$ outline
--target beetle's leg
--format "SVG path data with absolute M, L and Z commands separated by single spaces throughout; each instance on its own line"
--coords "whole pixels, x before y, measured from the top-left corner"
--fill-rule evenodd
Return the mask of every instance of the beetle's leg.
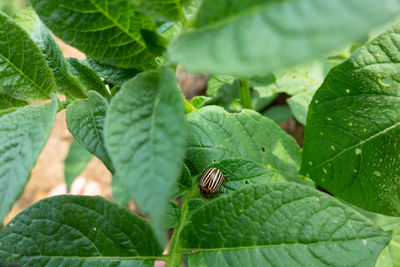
M 230 177 L 230 174 L 225 175 L 224 176 L 223 175 L 224 179 Z

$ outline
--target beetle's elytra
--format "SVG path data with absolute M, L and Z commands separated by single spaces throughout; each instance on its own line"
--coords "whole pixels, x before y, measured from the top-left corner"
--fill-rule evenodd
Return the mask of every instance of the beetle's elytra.
M 219 192 L 219 190 L 220 186 L 224 183 L 225 179 L 228 175 L 224 176 L 222 172 L 219 169 L 215 168 L 209 168 L 202 174 L 199 180 L 198 186 L 200 191 L 200 193 L 203 197 L 207 198 L 214 195 L 215 193 Z

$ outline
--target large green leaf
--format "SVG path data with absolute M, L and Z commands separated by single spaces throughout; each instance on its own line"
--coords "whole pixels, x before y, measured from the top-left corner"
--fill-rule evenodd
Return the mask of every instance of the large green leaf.
M 138 70 L 133 68 L 129 69 L 126 69 L 117 67 L 102 63 L 91 58 L 86 59 L 82 61 L 85 65 L 86 64 L 96 71 L 97 74 L 101 77 L 105 79 L 105 82 L 110 83 L 116 86 L 117 85 L 121 85 L 125 82 L 134 77 L 139 72 Z
M 322 83 L 327 73 L 332 66 L 326 62 L 322 61 L 315 61 L 310 63 L 304 64 L 300 64 L 287 69 L 282 69 L 274 72 L 276 80 L 269 84 L 257 87 L 265 87 L 264 90 L 276 93 L 285 93 L 289 95 L 294 95 L 305 92 L 315 92 Z
M 71 71 L 75 77 L 77 77 L 80 82 L 85 86 L 87 90 L 92 90 L 97 92 L 101 95 L 106 98 L 111 98 L 111 95 L 109 91 L 105 86 L 105 85 L 101 79 L 93 69 L 92 69 L 87 65 L 82 63 L 76 58 L 67 58 L 67 61 L 71 69 Z
M 45 58 L 47 63 L 54 75 L 57 87 L 57 91 L 63 94 L 71 95 L 78 98 L 87 98 L 87 92 L 75 77 L 73 77 L 68 65 L 65 60 L 62 52 L 49 29 L 42 23 L 32 9 L 27 9 L 20 13 L 17 19 L 18 24 L 22 26 L 30 35 L 30 36 L 39 48 Z
M 372 225 L 370 221 L 342 203 L 328 195 L 301 185 L 290 183 L 250 185 L 231 195 L 209 202 L 193 212 L 181 234 L 181 246 L 185 252 L 189 252 L 189 266 L 349 266 L 373 266 L 380 252 L 389 242 L 392 235 Z
M 51 92 L 55 91 L 56 86 L 53 74 L 47 65 L 45 59 L 39 49 L 26 32 L 12 20 L 0 12 L 0 93 L 21 100 L 40 100 L 49 99 Z
M 229 158 L 246 158 L 261 164 L 266 167 L 276 170 L 280 175 L 290 180 L 297 180 L 301 156 L 301 152 L 295 140 L 284 132 L 276 123 L 258 113 L 249 110 L 245 110 L 238 114 L 225 112 L 221 107 L 209 106 L 200 109 L 190 113 L 186 117 L 188 123 L 187 146 L 187 150 L 186 157 L 201 171 L 214 162 Z
M 165 40 L 158 36 L 156 32 L 156 28 L 150 17 L 144 15 L 138 11 L 131 1 L 119 0 L 109 1 L 105 0 L 29 0 L 42 20 L 55 34 L 71 45 L 76 47 L 92 58 L 97 59 L 109 64 L 127 68 L 132 67 L 146 67 L 154 65 L 154 58 L 163 52 L 165 44 Z
M 0 222 L 2 221 L 21 194 L 30 176 L 30 172 L 46 142 L 55 118 L 58 106 L 56 96 L 54 96 L 52 103 L 22 107 L 11 113 L 6 114 L 0 117 Z
M 15 110 L 16 108 L 25 106 L 29 104 L 28 102 L 16 99 L 6 95 L 0 94 L 0 114 L 3 113 L 7 113 Z
M 70 145 L 69 150 L 64 162 L 64 175 L 67 188 L 67 192 L 70 192 L 71 185 L 78 176 L 86 167 L 89 162 L 92 158 L 92 154 L 90 153 L 82 146 L 75 140 L 73 140 Z
M 230 193 L 236 191 L 249 184 L 271 183 L 280 182 L 285 182 L 286 180 L 281 177 L 277 170 L 265 167 L 253 161 L 246 159 L 226 159 L 221 161 L 213 164 L 209 167 L 215 167 L 219 169 L 225 175 L 229 175 L 225 179 L 225 181 L 220 189 L 225 193 Z
M 185 16 L 182 12 L 182 6 L 189 2 L 189 0 L 132 0 L 143 12 L 153 16 L 155 19 L 164 20 L 176 20 L 180 18 L 180 16 Z
M 164 245 L 166 238 L 164 230 L 167 206 L 170 194 L 180 174 L 184 150 L 184 109 L 179 90 L 176 85 L 174 72 L 170 69 L 162 68 L 161 71 L 151 71 L 139 74 L 123 85 L 120 92 L 112 99 L 106 119 L 105 132 L 106 145 L 114 164 L 118 176 L 129 190 L 139 208 L 150 217 L 154 230 L 159 241 Z
M 371 218 L 376 226 L 380 227 L 386 231 L 393 231 L 393 236 L 391 241 L 388 246 L 384 249 L 378 258 L 377 262 L 376 267 L 393 267 L 400 266 L 400 218 L 396 217 L 390 217 L 382 215 L 377 215 L 373 218 Z
M 146 221 L 127 209 L 119 207 L 100 197 L 74 196 L 65 195 L 42 200 L 26 209 L 16 216 L 0 233 L 0 265 L 18 264 L 24 266 L 152 266 L 156 255 L 161 255 L 162 250 L 154 239 L 150 226 Z
M 108 104 L 104 98 L 95 91 L 90 91 L 88 95 L 88 100 L 78 100 L 68 105 L 66 113 L 66 118 L 68 129 L 74 137 L 76 141 L 101 160 L 113 174 L 114 170 L 111 160 L 108 155 L 104 142 L 104 122 Z
M 195 24 L 196 30 L 185 33 L 169 46 L 169 56 L 172 61 L 182 63 L 185 69 L 195 72 L 226 73 L 241 76 L 263 75 L 269 72 L 320 56 L 329 51 L 343 45 L 352 40 L 358 41 L 366 37 L 369 29 L 387 21 L 399 11 L 399 0 L 339 0 L 331 1 L 309 0 L 288 0 L 274 1 L 264 0 L 248 1 L 234 0 L 230 1 L 220 0 L 204 0 L 196 19 Z
M 330 192 L 359 207 L 388 215 L 400 215 L 400 157 L 400 145 L 398 145 L 400 134 L 400 106 L 399 91 L 400 72 L 398 66 L 400 62 L 400 25 L 396 25 L 383 34 L 359 49 L 345 62 L 331 70 L 321 87 L 317 91 L 309 107 L 302 166 L 302 172 Z

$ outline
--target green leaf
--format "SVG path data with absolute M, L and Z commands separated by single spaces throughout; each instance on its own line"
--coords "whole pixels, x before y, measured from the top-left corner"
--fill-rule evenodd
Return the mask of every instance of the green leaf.
M 377 214 L 372 218 L 371 218 L 375 225 L 381 228 L 386 231 L 393 231 L 393 236 L 391 241 L 388 246 L 384 249 L 378 258 L 377 262 L 376 267 L 393 267 L 400 266 L 400 218 L 396 217 L 390 217 L 382 215 Z
M 242 108 L 242 102 L 240 98 L 240 89 L 239 80 L 235 79 L 232 80 L 232 81 L 224 84 L 220 87 L 219 87 L 215 93 L 215 94 L 216 95 L 209 100 L 204 104 L 211 105 L 218 105 L 223 107 L 228 111 L 239 112 Z
M 0 114 L 3 113 L 5 113 L 16 110 L 16 108 L 22 107 L 28 105 L 29 103 L 25 101 L 20 100 L 10 97 L 6 95 L 0 94 Z
M 25 0 L 8 0 L 4 1 L 1 1 L 0 4 L 0 10 L 6 14 L 11 17 L 13 17 L 20 12 L 20 10 L 24 9 L 26 4 Z
M 200 108 L 207 103 L 207 101 L 211 99 L 210 97 L 203 96 L 199 95 L 201 96 L 196 96 L 191 99 L 190 103 L 194 108 L 198 109 Z
M 219 169 L 225 175 L 230 175 L 226 178 L 221 190 L 225 193 L 231 193 L 239 190 L 243 187 L 249 184 L 271 183 L 280 182 L 285 182 L 286 180 L 281 176 L 279 172 L 275 169 L 268 168 L 248 159 L 226 159 L 212 165 L 209 167 L 215 167 Z
M 62 94 L 66 94 L 78 98 L 87 98 L 87 92 L 75 77 L 73 77 L 61 50 L 49 29 L 42 23 L 32 9 L 27 9 L 20 13 L 16 21 L 27 31 L 42 53 L 47 63 L 54 75 L 57 91 Z
M 383 34 L 359 49 L 345 62 L 331 70 L 323 84 L 316 93 L 309 107 L 302 166 L 302 172 L 331 193 L 340 197 L 350 203 L 368 210 L 388 215 L 400 215 L 400 172 L 399 163 L 400 146 L 398 142 L 400 134 L 400 114 L 396 111 L 400 110 L 399 87 L 400 72 L 397 66 L 400 62 L 400 42 L 398 37 L 400 32 L 400 25 L 396 25 Z
M 50 93 L 55 91 L 56 86 L 53 75 L 44 58 L 39 49 L 26 32 L 12 20 L 2 13 L 0 13 L 0 63 L 1 67 L 0 78 L 0 93 L 21 100 L 44 100 L 50 98 Z
M 112 194 L 114 202 L 120 205 L 125 205 L 130 201 L 131 197 L 129 190 L 128 190 L 122 182 L 120 178 L 115 174 L 112 179 Z
M 173 23 L 169 22 L 167 22 L 162 25 L 158 27 L 158 31 L 162 33 L 161 36 L 169 41 L 174 40 L 184 29 L 184 27 L 182 23 L 180 22 Z
M 71 192 L 70 191 L 71 186 L 74 181 L 86 167 L 89 162 L 92 158 L 92 154 L 89 153 L 84 147 L 80 145 L 77 141 L 73 140 L 70 145 L 70 147 L 66 158 L 64 162 L 64 172 L 65 180 L 67 188 L 67 192 Z
M 275 122 L 278 123 L 286 122 L 292 118 L 292 114 L 288 106 L 282 105 L 278 106 L 274 106 L 270 108 L 263 113 L 263 115 L 269 118 Z
M 331 68 L 331 65 L 325 62 L 321 61 L 314 61 L 314 62 L 303 64 L 298 65 L 288 69 L 279 70 L 274 73 L 276 78 L 275 82 L 265 86 L 265 90 L 271 91 L 275 93 L 285 93 L 289 95 L 295 95 L 304 92 L 315 92 L 322 83 L 329 68 Z
M 300 1 L 284 0 L 271 2 L 266 0 L 248 1 L 235 0 L 231 1 L 219 0 L 204 0 L 194 24 L 196 30 L 190 31 L 182 35 L 168 47 L 168 55 L 171 61 L 182 63 L 183 67 L 192 72 L 206 72 L 218 74 L 222 73 L 250 77 L 256 75 L 260 75 L 310 59 L 320 57 L 329 51 L 344 45 L 350 41 L 357 41 L 367 36 L 369 29 L 387 21 L 399 12 L 399 0 L 340 0 L 332 1 L 306 0 Z
M 306 120 L 308 111 L 308 107 L 311 101 L 314 94 L 314 92 L 304 92 L 293 96 L 291 98 L 287 99 L 287 102 L 293 115 L 296 119 L 299 122 L 304 125 L 306 124 Z
M 158 20 L 162 20 L 169 21 L 178 20 L 182 11 L 182 6 L 189 2 L 189 0 L 174 0 L 170 1 L 160 0 L 132 0 L 139 8 L 143 12 L 150 15 Z
M 112 100 L 106 117 L 105 134 L 106 145 L 118 174 L 122 181 L 126 186 L 140 209 L 150 217 L 157 239 L 161 244 L 165 244 L 166 238 L 164 230 L 167 206 L 169 197 L 180 174 L 184 150 L 184 108 L 179 90 L 176 84 L 174 71 L 163 67 L 160 71 L 151 71 L 139 74 L 123 85 L 121 89 Z
M 337 200 L 328 195 L 307 187 L 292 183 L 280 183 L 276 184 L 268 184 L 250 185 L 235 193 L 209 202 L 193 212 L 181 234 L 181 246 L 185 252 L 189 252 L 189 266 L 246 266 L 250 264 L 254 266 L 373 266 L 381 250 L 389 243 L 391 235 L 372 225 L 369 220 Z
M 255 111 L 261 111 L 264 109 L 269 105 L 276 99 L 277 95 L 276 93 L 275 93 L 267 87 L 263 86 L 253 86 L 252 89 L 252 105 Z
M 35 163 L 47 140 L 54 122 L 58 106 L 55 94 L 51 103 L 22 107 L 11 113 L 6 114 L 0 117 L 0 223 L 10 210 L 15 201 L 19 198 L 30 176 L 30 173 Z
M 276 123 L 258 113 L 249 110 L 245 110 L 238 114 L 233 113 L 231 114 L 216 106 L 208 106 L 192 112 L 186 116 L 188 127 L 186 157 L 201 171 L 214 162 L 229 158 L 245 158 L 277 171 L 284 177 L 289 180 L 298 180 L 298 171 L 300 163 L 301 152 L 295 140 L 284 132 Z
M 101 160 L 110 171 L 111 173 L 115 172 L 110 158 L 107 152 L 104 142 L 104 121 L 108 104 L 106 100 L 96 92 L 90 91 L 88 95 L 88 100 L 77 100 L 68 105 L 66 112 L 66 118 L 68 129 L 74 137 L 77 142 Z
M 156 255 L 161 255 L 162 250 L 154 239 L 150 226 L 146 221 L 127 209 L 119 207 L 100 197 L 94 197 L 65 195 L 44 199 L 29 207 L 16 216 L 0 233 L 0 264 L 7 266 L 12 263 L 26 266 L 152 266 Z
M 75 77 L 77 77 L 80 82 L 85 86 L 88 91 L 91 90 L 98 92 L 101 95 L 107 99 L 112 97 L 109 91 L 105 86 L 103 82 L 96 72 L 90 68 L 90 67 L 85 64 L 81 63 L 77 58 L 67 58 L 67 61 L 71 69 L 71 71 Z
M 139 70 L 133 68 L 127 69 L 117 67 L 102 63 L 91 58 L 87 58 L 81 62 L 85 64 L 86 64 L 94 70 L 95 70 L 97 74 L 101 77 L 105 79 L 106 82 L 116 86 L 121 85 L 125 82 L 132 78 L 137 74 L 139 73 Z
M 212 96 L 216 96 L 218 92 L 218 90 L 226 84 L 233 84 L 235 80 L 236 79 L 232 76 L 228 75 L 214 75 L 209 78 L 207 82 L 207 95 Z
M 66 42 L 82 51 L 89 56 L 108 64 L 126 68 L 138 67 L 143 68 L 154 66 L 154 58 L 162 53 L 165 47 L 166 41 L 156 34 L 156 27 L 151 18 L 139 12 L 131 1 L 117 0 L 111 2 L 107 0 L 79 0 L 69 1 L 47 0 L 30 0 L 30 2 L 41 19 L 54 33 Z
M 181 209 L 177 203 L 173 201 L 170 201 L 168 206 L 167 213 L 167 225 L 166 229 L 170 229 L 175 227 L 179 225 L 179 222 L 181 214 Z

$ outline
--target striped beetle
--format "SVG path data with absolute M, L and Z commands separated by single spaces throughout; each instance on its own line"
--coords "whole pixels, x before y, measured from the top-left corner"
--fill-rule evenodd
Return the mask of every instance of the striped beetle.
M 223 174 L 219 169 L 215 168 L 209 168 L 202 174 L 199 180 L 198 186 L 200 191 L 200 194 L 205 198 L 212 197 L 215 193 L 220 192 L 219 190 L 220 186 L 224 183 L 225 179 L 226 178 L 230 176 L 228 175 L 223 175 Z

